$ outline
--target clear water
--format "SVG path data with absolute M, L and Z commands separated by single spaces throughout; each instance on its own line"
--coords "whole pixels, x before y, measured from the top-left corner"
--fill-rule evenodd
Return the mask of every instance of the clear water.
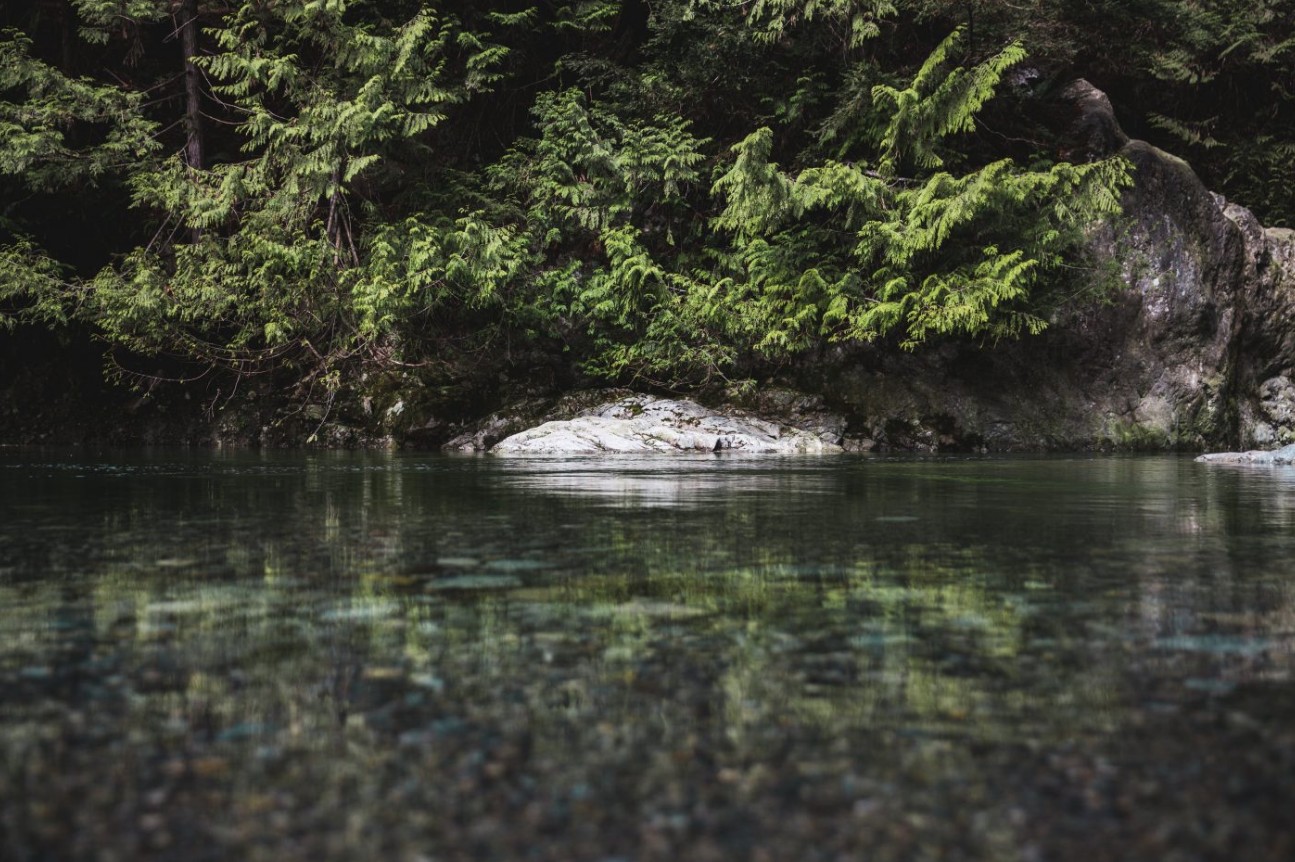
M 0 859 L 324 860 L 581 859 L 1295 859 L 1295 470 L 1210 468 L 1183 458 L 684 458 L 555 460 L 335 454 L 111 454 L 0 450 Z

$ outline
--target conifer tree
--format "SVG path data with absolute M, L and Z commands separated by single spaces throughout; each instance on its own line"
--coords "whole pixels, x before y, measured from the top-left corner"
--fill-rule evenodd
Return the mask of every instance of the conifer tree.
M 157 125 L 142 112 L 143 94 L 81 76 L 37 57 L 32 38 L 18 29 L 0 30 L 0 188 L 6 203 L 0 211 L 0 326 L 11 327 L 19 320 L 35 319 L 47 323 L 64 322 L 77 298 L 68 294 L 73 281 L 70 267 L 49 254 L 37 235 L 58 233 L 59 225 L 33 223 L 20 214 L 19 204 L 36 197 L 75 192 L 82 201 L 90 199 L 89 191 L 113 184 L 139 166 L 149 163 L 158 150 Z
M 840 343 L 914 349 L 950 337 L 986 345 L 1041 330 L 1063 301 L 1087 301 L 1102 287 L 1084 276 L 1084 229 L 1116 212 L 1127 172 L 1120 160 L 1068 164 L 998 91 L 1029 48 L 1044 76 L 1083 55 L 1073 36 L 1084 14 L 1049 0 L 1043 21 L 995 0 L 761 0 L 757 2 L 564 0 L 543 4 L 433 0 L 62 0 L 32 8 L 64 12 L 59 22 L 0 9 L 0 182 L 8 202 L 0 210 L 0 322 L 78 320 L 125 354 L 166 354 L 202 370 L 271 374 L 302 398 L 335 391 L 371 370 L 406 369 L 437 388 L 548 364 L 607 379 L 679 386 L 732 378 Z M 1224 22 L 1195 0 L 1145 0 L 1157 9 L 1187 9 L 1191 28 L 1131 56 L 1165 82 L 1213 52 L 1220 69 L 1267 69 L 1280 84 L 1282 0 Z M 64 201 L 89 192 L 115 231 L 96 255 L 72 253 L 41 201 Z M 1209 124 L 1167 104 L 1161 127 L 1208 132 Z M 1280 152 L 1281 120 L 1263 153 Z M 1218 39 L 1189 36 L 1214 21 Z M 1172 40 L 1196 46 L 1180 58 Z
M 450 107 L 491 86 L 502 49 L 467 31 L 434 4 L 421 4 L 411 16 L 393 21 L 379 3 L 290 0 L 270 6 L 245 3 L 209 31 L 217 52 L 194 60 L 212 83 L 214 97 L 239 119 L 242 156 L 195 172 L 192 157 L 171 159 L 164 168 L 134 177 L 135 204 L 142 211 L 156 213 L 163 223 L 155 242 L 132 251 L 121 264 L 104 270 L 94 282 L 94 312 L 113 338 L 139 351 L 170 351 L 242 373 L 296 366 L 308 382 L 327 377 L 334 386 L 337 362 L 389 349 L 381 340 L 391 316 L 381 307 L 382 278 L 374 278 L 368 265 L 389 255 L 371 244 L 384 233 L 380 215 L 400 181 L 402 165 L 392 157 L 435 160 L 424 143 Z
M 993 95 L 1004 73 L 1025 55 L 1015 44 L 971 67 L 954 62 L 966 33 L 958 29 L 933 51 L 905 86 L 876 82 L 862 107 L 856 100 L 836 110 L 802 158 L 829 141 L 846 158 L 811 161 L 789 172 L 773 160 L 776 131 L 764 126 L 736 143 L 703 204 L 697 170 L 707 143 L 678 118 L 655 117 L 655 133 L 627 135 L 624 123 L 576 95 L 540 106 L 541 139 L 516 153 L 508 169 L 530 205 L 528 222 L 559 227 L 531 240 L 533 248 L 557 251 L 546 256 L 557 284 L 547 295 L 554 319 L 579 320 L 592 341 L 587 367 L 603 375 L 632 375 L 660 382 L 709 379 L 731 373 L 745 356 L 787 357 L 826 341 L 869 341 L 891 337 L 910 350 L 939 336 L 971 337 L 990 342 L 1044 329 L 1050 308 L 1039 287 L 1055 279 L 1063 259 L 1079 254 L 1084 226 L 1118 212 L 1118 192 L 1128 179 L 1122 161 L 1026 167 L 1006 158 L 958 170 L 957 139 L 972 129 L 978 112 Z M 713 211 L 703 252 L 676 240 L 687 235 L 686 221 L 660 206 L 689 185 L 692 204 Z M 668 187 L 635 186 L 623 167 L 634 162 L 654 167 L 647 175 L 672 179 Z M 657 220 L 634 197 L 650 189 Z M 648 139 L 663 144 L 656 152 L 643 147 Z

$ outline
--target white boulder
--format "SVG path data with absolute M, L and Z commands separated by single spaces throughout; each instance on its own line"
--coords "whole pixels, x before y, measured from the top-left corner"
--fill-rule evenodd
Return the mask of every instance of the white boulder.
M 725 452 L 761 454 L 810 454 L 842 451 L 837 441 L 825 439 L 817 434 L 764 420 L 737 410 L 716 411 L 691 401 L 658 398 L 644 395 L 631 395 L 595 407 L 572 419 L 548 422 L 506 438 L 490 449 L 492 453 L 512 455 L 681 452 Z

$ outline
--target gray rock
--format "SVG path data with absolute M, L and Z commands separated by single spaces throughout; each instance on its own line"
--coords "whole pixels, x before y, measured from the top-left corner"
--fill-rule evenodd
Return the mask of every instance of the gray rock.
M 727 402 L 750 413 L 814 434 L 828 444 L 844 446 L 847 424 L 844 416 L 828 408 L 822 395 L 809 393 L 783 387 L 766 386 L 747 391 L 734 388 L 725 393 Z
M 1115 152 L 1128 143 L 1129 139 L 1120 127 L 1109 99 L 1106 94 L 1084 79 L 1077 79 L 1061 91 L 1061 99 L 1069 103 L 1074 113 L 1071 125 L 1071 137 L 1088 158 L 1102 158 Z
M 1213 453 L 1199 456 L 1194 460 L 1204 463 L 1230 465 L 1288 465 L 1295 464 L 1295 443 L 1276 450 L 1256 450 L 1241 452 L 1233 452 Z
M 948 342 L 906 354 L 874 348 L 847 349 L 820 363 L 819 379 L 799 379 L 800 387 L 825 394 L 851 416 L 851 427 L 882 449 L 1149 449 L 1272 448 L 1295 439 L 1295 232 L 1264 228 L 1249 211 L 1210 192 L 1185 162 L 1142 141 L 1129 140 L 1118 127 L 1105 95 L 1081 80 L 1064 92 L 1071 122 L 1069 156 L 1102 157 L 1118 153 L 1133 165 L 1134 184 L 1123 195 L 1124 216 L 1091 233 L 1092 264 L 1108 263 L 1123 287 L 1106 302 L 1058 311 L 1042 335 L 984 349 L 977 345 Z
M 545 422 L 570 419 L 584 414 L 593 408 L 633 393 L 625 389 L 597 389 L 572 392 L 558 399 L 531 398 L 511 405 L 505 409 L 492 414 L 457 435 L 443 446 L 444 451 L 459 452 L 482 452 L 490 450 L 499 441 Z
M 510 410 L 492 414 L 473 427 L 457 435 L 444 445 L 444 450 L 455 452 L 480 452 L 487 451 L 500 440 L 517 433 L 534 424 L 536 416 L 543 415 L 543 405 L 529 401 L 516 406 Z
M 738 410 L 712 410 L 691 401 L 656 398 L 644 395 L 631 395 L 595 407 L 572 419 L 549 421 L 499 442 L 489 451 L 510 455 L 681 452 L 730 452 L 776 454 L 819 453 L 841 451 L 840 447 L 811 432 L 768 421 Z

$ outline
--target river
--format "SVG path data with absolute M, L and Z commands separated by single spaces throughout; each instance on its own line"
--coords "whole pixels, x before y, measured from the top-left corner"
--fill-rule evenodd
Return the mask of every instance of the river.
M 400 454 L 144 452 L 0 449 L 0 858 L 12 860 L 546 860 L 1295 859 L 1295 468 L 1207 468 L 1184 457 L 696 457 L 537 459 Z

